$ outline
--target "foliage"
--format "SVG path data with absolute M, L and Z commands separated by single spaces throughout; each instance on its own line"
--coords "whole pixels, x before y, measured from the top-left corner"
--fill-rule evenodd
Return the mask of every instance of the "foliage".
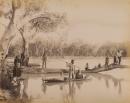
M 123 50 L 123 56 L 130 56 L 129 54 L 129 50 L 127 46 L 123 43 L 117 44 L 119 43 L 109 43 L 101 45 L 102 46 L 97 47 L 97 45 L 91 45 L 87 43 L 81 43 L 73 42 L 68 44 L 66 43 L 59 43 L 60 41 L 61 40 L 57 41 L 49 41 L 51 42 L 45 41 L 40 41 L 36 40 L 38 41 L 29 44 L 29 54 L 30 56 L 34 56 L 38 57 L 41 56 L 45 48 L 46 48 L 47 52 L 49 56 L 107 56 L 105 55 L 113 56 L 115 55 L 118 49 Z M 14 48 L 19 48 L 19 46 L 17 45 L 13 45 L 15 46 L 10 47 L 9 51 L 11 51 L 10 54 L 11 55 L 16 54 L 13 52 L 17 52 L 17 49 Z
M 24 52 L 25 52 L 25 48 L 27 44 L 27 37 L 25 36 L 27 31 L 31 32 L 32 29 L 34 29 L 32 35 L 36 34 L 36 32 L 50 32 L 54 31 L 60 26 L 64 25 L 66 17 L 62 14 L 46 12 L 43 10 L 46 8 L 46 4 L 48 0 L 1 0 L 0 4 L 0 8 L 2 8 L 0 11 L 0 18 L 5 18 L 8 23 L 5 23 L 5 29 L 4 33 L 0 33 L 3 34 L 0 40 L 0 50 L 5 52 L 5 56 L 6 55 L 8 54 L 8 50 L 10 47 L 11 43 L 15 37 L 17 35 L 15 34 L 20 34 L 22 38 L 23 42 L 22 41 L 23 45 L 22 47 Z M 43 15 L 34 16 L 37 14 L 39 14 L 39 12 Z M 8 9 L 6 10 L 8 11 L 4 11 L 4 8 Z M 36 36 L 32 36 L 30 37 L 34 37 Z M 29 23 L 29 28 L 28 26 Z M 20 14 L 17 14 L 18 13 Z

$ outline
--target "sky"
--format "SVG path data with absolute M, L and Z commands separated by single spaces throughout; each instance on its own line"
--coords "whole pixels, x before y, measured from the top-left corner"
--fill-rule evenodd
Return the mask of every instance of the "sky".
M 73 41 L 78 39 L 84 41 L 84 42 L 88 42 L 93 44 L 109 42 L 122 42 L 126 40 L 128 35 L 130 35 L 130 29 L 129 31 L 130 25 L 130 0 L 53 0 L 55 1 L 50 1 L 48 5 L 48 9 L 52 11 L 63 12 L 65 12 L 67 16 L 68 22 L 68 39 L 69 41 Z
M 66 31 L 62 34 L 67 36 L 67 42 L 72 42 L 78 40 L 89 43 L 94 44 L 102 44 L 108 42 L 122 42 L 126 40 L 129 40 L 130 34 L 130 0 L 47 0 L 48 2 L 46 3 L 47 11 L 55 12 L 64 13 L 66 14 L 67 20 L 68 22 Z M 3 26 L 0 26 L 1 30 Z M 1 19 L 0 21 L 2 22 L 3 20 Z M 52 33 L 52 34 L 56 34 L 57 32 L 56 33 Z M 54 37 L 55 39 L 55 36 L 51 36 Z

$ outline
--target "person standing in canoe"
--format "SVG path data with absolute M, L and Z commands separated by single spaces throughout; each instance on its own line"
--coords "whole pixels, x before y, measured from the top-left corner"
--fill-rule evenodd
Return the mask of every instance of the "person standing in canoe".
M 68 64 L 69 70 L 69 79 L 74 79 L 75 77 L 75 69 L 74 60 L 72 58 L 71 63 Z
M 122 51 L 120 50 L 117 51 L 118 62 L 119 66 L 121 64 L 122 56 Z
M 46 69 L 47 56 L 46 50 L 44 50 L 44 52 L 42 56 L 42 69 Z

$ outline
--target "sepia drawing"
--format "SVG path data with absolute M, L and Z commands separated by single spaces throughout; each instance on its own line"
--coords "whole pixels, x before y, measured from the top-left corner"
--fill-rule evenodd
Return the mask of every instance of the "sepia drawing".
M 130 101 L 130 85 L 130 78 L 129 74 L 130 70 L 130 41 L 129 37 L 130 33 L 130 0 L 0 0 L 0 103 L 129 103 Z

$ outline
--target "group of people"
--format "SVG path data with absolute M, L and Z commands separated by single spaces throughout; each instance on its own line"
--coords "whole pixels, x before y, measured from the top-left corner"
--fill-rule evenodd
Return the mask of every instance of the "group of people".
M 81 70 L 78 69 L 77 72 L 75 69 L 77 68 L 75 67 L 79 68 L 76 66 L 75 66 L 73 58 L 70 63 L 67 63 L 67 67 L 69 67 L 69 78 L 72 79 L 82 79 L 83 77 L 83 73 L 82 75 Z M 113 65 L 120 65 L 121 64 L 122 56 L 122 51 L 118 50 L 116 54 L 113 58 Z M 106 68 L 110 65 L 109 60 L 109 56 L 106 56 L 105 61 L 105 66 Z M 85 68 L 86 72 L 89 68 L 89 64 L 87 63 L 86 63 Z M 97 68 L 101 68 L 101 64 L 99 63 L 96 67 L 95 65 L 95 70 Z
M 29 66 L 29 56 L 23 53 L 20 54 L 22 55 L 17 55 L 14 60 L 14 65 L 13 74 L 14 78 L 15 76 L 19 77 L 21 74 L 21 66 Z M 42 55 L 42 68 L 45 72 L 47 61 L 47 52 L 45 49 Z
M 21 66 L 28 66 L 29 60 L 29 56 L 25 55 L 23 54 L 25 53 L 21 53 L 21 55 L 17 55 L 14 60 L 14 64 L 13 73 L 13 77 L 17 77 L 21 76 Z
M 21 53 L 21 55 L 17 55 L 14 60 L 13 76 L 14 77 L 20 77 L 21 75 L 21 66 L 28 66 L 29 58 L 29 57 L 24 55 L 24 53 Z M 69 68 L 69 78 L 72 79 L 76 79 L 74 78 L 78 79 L 83 78 L 83 74 L 82 74 L 80 69 L 79 68 L 75 66 L 75 61 L 72 59 L 70 63 L 67 63 L 67 65 Z M 113 58 L 113 64 L 115 65 L 119 64 L 120 66 L 122 57 L 122 51 L 118 50 L 114 57 Z M 47 59 L 47 52 L 45 49 L 42 55 L 42 68 L 45 72 L 46 69 Z M 110 65 L 109 60 L 109 56 L 106 56 L 105 61 L 105 67 L 108 67 Z M 89 68 L 89 64 L 87 63 L 86 62 L 85 70 L 87 71 Z M 101 66 L 101 64 L 100 64 L 96 67 L 100 68 Z M 74 69 L 78 68 L 78 70 L 76 70 Z M 2 61 L 0 62 L 2 63 Z M 4 65 L 0 65 L 2 66 Z
M 20 64 L 20 66 L 28 66 L 29 60 L 29 56 L 27 54 L 21 53 L 21 55 L 19 55 L 15 56 L 14 62 L 14 66 L 17 66 L 15 65 Z
M 118 64 L 119 66 L 121 64 L 122 58 L 122 51 L 120 50 L 119 49 L 115 55 L 114 54 L 113 60 L 113 64 L 116 65 Z M 105 61 L 105 67 L 108 67 L 109 65 L 109 56 L 106 56 Z
M 81 70 L 78 69 L 76 72 L 76 65 L 74 64 L 74 60 L 72 59 L 70 63 L 66 62 L 67 63 L 67 67 L 69 67 L 69 79 L 83 79 L 83 73 L 82 75 Z

